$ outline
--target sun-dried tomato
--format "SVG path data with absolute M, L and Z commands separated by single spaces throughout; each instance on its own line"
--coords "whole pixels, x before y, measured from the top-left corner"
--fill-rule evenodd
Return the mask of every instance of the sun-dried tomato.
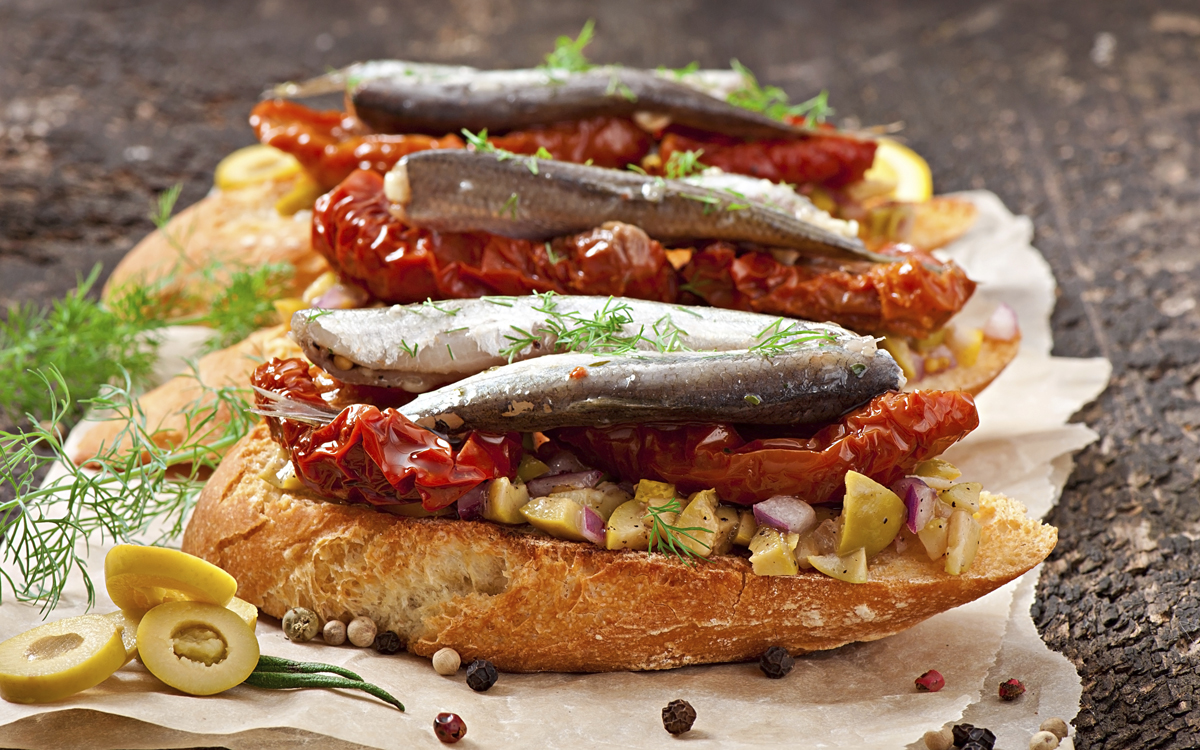
M 313 220 L 313 246 L 346 277 L 362 285 L 377 298 L 388 303 L 410 303 L 433 299 L 471 298 L 487 295 L 514 295 L 550 291 L 565 294 L 611 295 L 672 302 L 677 294 L 677 278 L 661 245 L 633 226 L 614 224 L 546 243 L 506 238 L 482 233 L 444 233 L 406 226 L 390 213 L 380 174 L 359 170 L 316 202 Z
M 290 101 L 276 99 L 260 102 L 252 111 L 250 122 L 260 142 L 294 155 L 314 179 L 328 191 L 357 169 L 386 173 L 405 155 L 429 149 L 465 148 L 465 142 L 454 132 L 439 138 L 420 134 L 377 134 L 352 115 L 335 110 L 318 111 Z M 488 139 L 497 148 L 523 154 L 536 154 L 540 148 L 546 149 L 554 159 L 582 163 L 590 161 L 596 166 L 622 168 L 631 163 L 638 163 L 650 150 L 654 141 L 629 119 L 597 117 L 586 120 L 558 123 L 516 131 Z
M 732 245 L 718 241 L 700 249 L 681 272 L 689 290 L 713 306 L 824 321 L 832 321 L 861 333 L 888 334 L 924 338 L 942 327 L 966 303 L 976 286 L 954 262 L 943 263 L 926 253 L 906 245 L 889 245 L 878 252 L 897 257 L 896 263 L 838 262 L 822 259 L 799 258 L 794 265 L 786 265 L 764 251 L 738 254 Z
M 260 142 L 294 155 L 308 173 L 326 190 L 334 187 L 356 169 L 366 169 L 384 173 L 391 169 L 402 157 L 418 151 L 432 149 L 462 148 L 466 145 L 457 134 L 449 134 L 442 138 L 435 138 L 425 135 L 373 134 L 356 118 L 336 110 L 318 111 L 290 101 L 276 99 L 260 102 L 252 111 L 250 122 Z
M 659 153 L 664 163 L 676 152 L 704 150 L 700 160 L 705 165 L 718 167 L 725 171 L 799 185 L 818 184 L 836 188 L 860 181 L 873 163 L 876 145 L 873 141 L 832 134 L 817 134 L 793 140 L 775 140 L 745 141 L 724 136 L 674 127 L 665 134 L 660 143 Z
M 498 477 L 514 477 L 522 452 L 520 436 L 516 433 L 501 435 L 471 432 L 457 449 L 440 436 L 415 424 L 394 409 L 381 410 L 374 405 L 354 404 L 340 411 L 330 424 L 318 427 L 285 419 L 268 418 L 273 437 L 288 449 L 298 478 L 307 486 L 331 498 L 374 505 L 396 505 L 419 498 L 426 510 L 445 508 L 479 483 Z M 299 359 L 273 360 L 256 368 L 251 384 L 301 402 L 324 403 L 307 363 Z M 259 394 L 260 406 L 266 400 Z
M 747 441 L 737 427 L 725 424 L 695 425 L 656 424 L 561 428 L 549 433 L 552 438 L 572 448 L 589 463 L 629 481 L 649 479 L 674 483 L 680 491 L 689 492 L 713 488 L 724 502 L 750 504 L 778 494 L 796 495 L 814 504 L 836 502 L 844 490 L 844 473 L 854 469 L 888 486 L 912 470 L 919 461 L 938 455 L 978 426 L 978 415 L 971 395 L 961 392 L 886 393 L 809 437 L 763 437 Z

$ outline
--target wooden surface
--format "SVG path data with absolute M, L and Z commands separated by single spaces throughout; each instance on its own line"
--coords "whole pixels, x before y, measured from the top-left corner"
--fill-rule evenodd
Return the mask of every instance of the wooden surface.
M 904 122 L 902 134 L 932 165 L 938 191 L 986 187 L 1036 222 L 1036 243 L 1049 260 L 1061 286 L 1054 324 L 1058 355 L 1108 357 L 1114 364 L 1113 386 L 1081 415 L 1103 438 L 1083 453 L 1052 520 L 1062 533 L 1040 585 L 1033 615 L 1047 642 L 1076 663 L 1085 684 L 1077 748 L 1182 748 L 1199 746 L 1200 576 L 1200 437 L 1200 362 L 1197 266 L 1200 225 L 1200 6 L 1189 2 L 963 3 L 950 1 L 729 3 L 722 0 L 623 0 L 594 5 L 576 0 L 446 0 L 442 2 L 83 2 L 79 0 L 0 0 L 0 279 L 0 303 L 59 297 L 97 261 L 110 268 L 146 232 L 152 197 L 175 182 L 183 182 L 182 206 L 204 195 L 221 155 L 254 141 L 245 116 L 266 84 L 306 76 L 361 59 L 389 57 L 501 67 L 535 65 L 560 33 L 575 33 L 589 16 L 598 21 L 592 61 L 645 65 L 725 67 L 734 56 L 799 99 L 828 87 L 839 121 L 864 124 Z

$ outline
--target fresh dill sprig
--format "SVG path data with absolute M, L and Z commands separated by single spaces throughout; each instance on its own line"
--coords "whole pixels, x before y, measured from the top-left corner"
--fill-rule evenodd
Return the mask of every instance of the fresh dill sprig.
M 698 561 L 709 562 L 708 558 L 697 553 L 682 541 L 683 538 L 689 539 L 711 550 L 711 544 L 698 539 L 692 532 L 702 532 L 712 535 L 712 530 L 702 527 L 682 527 L 674 525 L 674 521 L 683 510 L 678 499 L 673 498 L 658 506 L 650 505 L 646 509 L 651 521 L 650 540 L 649 551 L 675 555 L 681 562 L 691 565 Z M 668 513 L 674 518 L 668 519 Z
M 785 328 L 785 322 L 783 318 L 778 318 L 754 336 L 756 343 L 747 350 L 768 357 L 782 353 L 789 349 L 816 342 L 829 343 L 837 342 L 836 336 L 831 333 L 815 331 L 805 328 L 795 321 L 788 321 Z
M 427 297 L 425 301 L 421 303 L 422 308 L 434 310 L 445 315 L 455 316 L 460 312 L 461 308 L 448 307 L 443 303 L 439 304 L 439 302 L 433 301 L 431 297 Z
M 565 70 L 571 72 L 584 72 L 594 67 L 586 58 L 583 51 L 592 41 L 594 33 L 594 20 L 589 19 L 582 28 L 578 36 L 574 38 L 564 35 L 557 38 L 554 50 L 545 56 L 544 63 L 541 67 L 550 69 Z
M 509 334 L 504 337 L 510 344 L 499 352 L 510 362 L 523 351 L 539 346 L 548 333 L 554 340 L 553 351 L 557 353 L 574 352 L 593 354 L 627 355 L 637 351 L 640 343 L 661 352 L 688 350 L 681 340 L 689 334 L 674 323 L 670 315 L 665 315 L 652 325 L 652 336 L 647 335 L 644 326 L 631 334 L 625 333 L 625 327 L 633 322 L 633 309 L 628 303 L 609 297 L 601 308 L 586 316 L 574 311 L 563 311 L 558 308 L 557 295 L 549 292 L 537 295 L 540 299 L 533 309 L 547 316 L 545 320 L 530 330 L 509 326 L 515 335 Z
M 551 242 L 546 241 L 544 245 L 549 260 L 552 265 L 557 265 L 561 259 L 554 251 Z
M 410 358 L 416 358 L 419 345 L 415 343 L 410 345 L 403 339 L 401 339 L 400 346 L 401 350 L 405 352 Z
M 636 102 L 638 98 L 636 94 L 620 77 L 619 71 L 614 70 L 610 75 L 609 83 L 606 89 L 605 95 L 610 96 L 614 94 L 618 94 L 623 98 L 631 102 Z
M 652 328 L 654 335 L 653 342 L 657 351 L 664 352 L 684 351 L 689 349 L 681 342 L 681 337 L 687 337 L 688 333 L 676 325 L 669 314 L 663 316 L 653 324 Z
M 656 69 L 660 73 L 671 73 L 676 80 L 680 80 L 689 75 L 697 72 L 700 68 L 700 63 L 697 61 L 693 61 L 682 68 L 671 69 L 661 65 Z
M 499 213 L 501 217 L 506 214 L 513 220 L 517 219 L 519 208 L 519 193 L 513 192 L 505 203 L 501 208 Z
M 703 153 L 703 149 L 695 151 L 678 151 L 672 152 L 664 166 L 665 176 L 669 179 L 680 179 L 703 171 L 706 167 L 698 161 Z
M 195 318 L 194 322 L 214 328 L 219 335 L 207 343 L 209 349 L 225 348 L 243 340 L 255 331 L 272 323 L 278 315 L 272 302 L 281 296 L 286 283 L 294 273 L 294 267 L 285 263 L 270 263 L 258 267 L 235 270 L 222 284 L 218 293 L 210 300 L 208 312 Z
M 97 264 L 87 276 L 78 280 L 77 288 L 47 307 L 29 303 L 8 307 L 6 319 L 0 322 L 0 393 L 0 412 L 15 422 L 27 415 L 36 420 L 47 419 L 56 408 L 46 400 L 42 379 L 36 374 L 39 370 L 54 369 L 59 375 L 51 385 L 72 393 L 95 395 L 102 386 L 126 375 L 136 387 L 148 384 L 156 358 L 159 338 L 156 332 L 164 323 L 144 317 L 141 307 L 131 306 L 107 309 L 89 297 L 99 277 L 101 268 Z M 78 404 L 72 404 L 64 418 L 72 421 L 83 413 Z
M 545 146 L 539 146 L 537 150 L 533 156 L 538 159 L 544 159 L 553 160 L 554 158 L 553 154 L 546 149 Z
M 0 481 L 16 496 L 0 505 L 0 556 L 17 570 L 0 569 L 18 601 L 42 601 L 43 613 L 54 609 L 72 572 L 81 573 L 90 605 L 94 603 L 94 586 L 80 551 L 80 543 L 109 540 L 123 543 L 146 533 L 152 524 L 164 529 L 154 543 L 165 543 L 181 535 L 184 521 L 208 474 L 217 465 L 223 452 L 248 432 L 257 419 L 247 411 L 243 389 L 203 387 L 203 394 L 185 409 L 186 426 L 179 434 L 165 435 L 152 431 L 135 399 L 130 378 L 81 404 L 123 424 L 119 433 L 82 467 L 76 466 L 64 447 L 65 422 L 77 409 L 62 373 L 53 369 L 38 373 L 51 410 L 46 420 L 32 422 L 27 431 L 0 431 Z M 44 471 L 54 466 L 62 472 L 43 485 L 39 480 Z
M 824 90 L 815 97 L 799 104 L 791 105 L 787 95 L 782 89 L 774 86 L 761 86 L 752 72 L 734 58 L 731 62 L 732 68 L 744 77 L 746 82 L 745 86 L 729 94 L 727 100 L 730 104 L 762 113 L 773 119 L 780 120 L 790 117 L 803 117 L 805 126 L 821 123 L 834 114 L 834 110 L 828 106 L 828 92 Z

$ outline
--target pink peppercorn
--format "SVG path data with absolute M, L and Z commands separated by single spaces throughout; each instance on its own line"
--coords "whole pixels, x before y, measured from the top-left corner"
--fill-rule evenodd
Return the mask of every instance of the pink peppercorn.
M 918 691 L 927 692 L 939 692 L 945 685 L 945 679 L 937 670 L 930 670 L 925 673 L 915 680 L 915 685 Z

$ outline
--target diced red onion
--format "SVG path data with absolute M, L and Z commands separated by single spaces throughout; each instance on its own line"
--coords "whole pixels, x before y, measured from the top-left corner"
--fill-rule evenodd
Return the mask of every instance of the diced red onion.
M 369 296 L 361 289 L 339 283 L 336 283 L 311 302 L 312 307 L 324 309 L 349 309 L 363 307 L 369 300 Z
M 941 360 L 946 360 L 950 363 L 942 369 L 949 369 L 957 366 L 956 357 L 950 348 L 944 344 L 940 344 L 926 355 L 927 360 L 933 358 Z
M 606 540 L 606 524 L 603 518 L 595 509 L 590 506 L 584 506 L 581 527 L 581 531 L 584 537 L 589 541 L 601 546 L 605 546 Z
M 777 495 L 755 504 L 753 510 L 757 522 L 761 525 L 767 525 L 785 532 L 803 534 L 810 530 L 816 523 L 815 511 L 809 504 L 795 496 Z
M 922 480 L 916 477 L 905 477 L 897 482 L 892 489 L 904 502 L 907 510 L 907 524 L 910 531 L 917 533 L 933 518 L 938 497 L 937 492 Z
M 585 465 L 573 454 L 567 451 L 560 451 L 546 462 L 549 469 L 548 475 L 575 473 L 588 471 L 592 468 Z
M 603 472 L 596 470 L 559 474 L 551 476 L 543 476 L 527 481 L 526 486 L 531 498 L 546 496 L 557 487 L 568 487 L 572 489 L 590 488 L 595 487 L 603 476 Z
M 982 329 L 985 337 L 989 339 L 1001 341 L 1013 341 L 1019 334 L 1018 318 L 1015 311 L 1007 304 L 1001 303 L 987 320 Z
M 457 500 L 456 508 L 460 520 L 474 520 L 481 517 L 486 499 L 489 482 L 483 482 L 470 490 Z

